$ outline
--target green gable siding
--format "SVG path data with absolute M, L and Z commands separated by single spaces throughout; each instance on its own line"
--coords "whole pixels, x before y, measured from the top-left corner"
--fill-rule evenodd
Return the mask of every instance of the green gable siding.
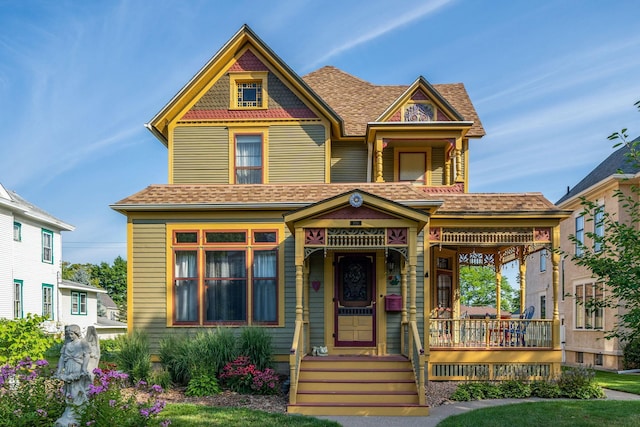
M 229 146 L 228 131 L 225 127 L 201 126 L 180 126 L 175 129 L 173 145 L 173 183 L 178 184 L 207 183 L 227 184 L 229 180 L 228 166 L 229 158 Z
M 427 185 L 437 186 L 444 185 L 444 148 L 440 147 L 435 147 L 432 149 L 431 168 L 431 182 Z
M 349 143 L 336 142 L 332 144 L 331 163 L 331 182 L 366 182 L 367 178 L 366 174 L 367 170 L 367 146 L 363 143 L 356 144 Z
M 269 183 L 320 183 L 325 181 L 325 127 L 321 125 L 303 125 L 289 126 L 279 125 L 269 127 Z
M 324 280 L 324 257 L 322 253 L 318 252 L 310 256 L 309 261 L 310 265 L 309 290 L 309 312 L 310 346 L 323 346 L 330 343 L 325 343 L 325 322 L 324 309 L 325 303 L 324 299 L 326 280 Z M 310 285 L 315 281 L 319 281 L 321 285 L 317 293 Z
M 385 182 L 394 182 L 394 148 L 388 148 L 383 151 L 383 178 Z

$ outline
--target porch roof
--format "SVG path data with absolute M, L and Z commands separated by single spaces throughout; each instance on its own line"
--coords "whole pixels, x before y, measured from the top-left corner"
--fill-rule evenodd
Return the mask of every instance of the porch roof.
M 408 183 L 376 183 L 320 184 L 263 184 L 241 185 L 209 184 L 161 184 L 151 185 L 140 191 L 111 205 L 112 209 L 122 212 L 133 211 L 143 211 L 217 209 L 298 209 L 343 194 L 352 190 L 360 190 L 403 205 L 417 209 L 433 209 L 434 205 L 441 204 L 433 217 L 442 217 L 475 214 L 483 216 L 517 215 L 550 216 L 564 217 L 570 213 L 556 207 L 540 193 L 430 193 Z

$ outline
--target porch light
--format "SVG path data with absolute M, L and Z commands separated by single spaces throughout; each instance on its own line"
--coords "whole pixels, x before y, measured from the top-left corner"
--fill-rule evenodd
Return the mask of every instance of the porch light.
M 387 269 L 389 272 L 393 272 L 395 269 L 395 262 L 392 255 L 390 253 L 387 257 Z

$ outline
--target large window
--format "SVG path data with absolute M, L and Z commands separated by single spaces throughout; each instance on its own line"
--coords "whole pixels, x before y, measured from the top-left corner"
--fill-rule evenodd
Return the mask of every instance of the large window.
M 174 309 L 174 324 L 278 324 L 278 231 L 244 229 L 227 231 L 207 230 L 186 230 L 174 231 L 172 236 L 174 260 L 173 287 Z
M 42 229 L 42 261 L 48 263 L 53 263 L 53 232 L 48 230 Z
M 54 320 L 53 309 L 53 285 L 43 284 L 42 287 L 42 315 L 46 318 L 50 320 Z
M 235 184 L 259 184 L 263 182 L 263 150 L 262 135 L 235 135 Z
M 599 330 L 603 329 L 603 320 L 604 310 L 601 305 L 603 302 L 603 285 L 600 283 L 588 283 L 586 284 L 580 284 L 576 286 L 575 299 L 575 325 L 576 329 L 595 329 Z
M 576 256 L 580 256 L 583 254 L 583 250 L 582 246 L 580 246 L 584 244 L 584 216 L 581 215 L 575 218 L 575 239 L 576 237 L 575 252 Z
M 71 315 L 87 315 L 87 292 L 72 292 L 71 297 Z
M 602 249 L 602 242 L 601 240 L 604 236 L 604 206 L 600 204 L 596 209 L 594 213 L 594 251 L 599 253 Z
M 424 185 L 426 181 L 427 157 L 425 152 L 401 152 L 399 155 L 399 181 L 407 181 L 420 183 Z
M 14 318 L 23 318 L 23 282 L 20 280 L 14 280 Z

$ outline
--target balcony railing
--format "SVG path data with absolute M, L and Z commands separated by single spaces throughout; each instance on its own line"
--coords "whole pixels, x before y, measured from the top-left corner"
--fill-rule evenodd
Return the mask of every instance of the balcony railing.
M 552 348 L 552 320 L 539 319 L 430 319 L 429 348 L 431 348 L 498 348 Z

